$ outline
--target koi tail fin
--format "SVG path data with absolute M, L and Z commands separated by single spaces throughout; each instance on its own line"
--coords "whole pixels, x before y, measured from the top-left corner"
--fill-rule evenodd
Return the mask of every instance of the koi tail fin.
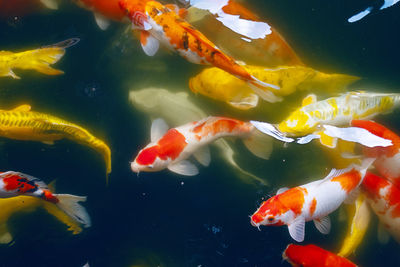
M 86 197 L 76 196 L 68 194 L 55 194 L 59 201 L 56 205 L 67 214 L 72 218 L 83 225 L 86 228 L 91 226 L 91 220 L 85 208 L 78 203 L 79 202 L 84 202 L 86 201 Z
M 243 140 L 244 143 L 248 150 L 256 156 L 260 158 L 268 160 L 273 150 L 273 138 L 269 136 L 262 133 L 256 129 L 254 129 L 250 137 L 246 139 Z
M 300 89 L 312 88 L 324 90 L 330 92 L 344 91 L 349 85 L 361 79 L 360 78 L 360 77 L 350 75 L 342 74 L 328 74 L 316 71 L 315 75 L 309 83 L 307 82 L 304 84 L 308 86 L 301 86 Z
M 284 99 L 282 97 L 276 96 L 273 92 L 273 90 L 279 90 L 280 88 L 281 87 L 272 84 L 266 83 L 260 80 L 253 76 L 251 76 L 251 80 L 248 80 L 247 82 L 251 89 L 264 100 L 271 103 L 278 102 L 282 101 Z

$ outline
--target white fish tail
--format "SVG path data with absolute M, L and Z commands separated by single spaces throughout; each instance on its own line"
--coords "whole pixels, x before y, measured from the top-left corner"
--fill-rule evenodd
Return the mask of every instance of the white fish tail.
M 86 228 L 91 226 L 91 221 L 90 217 L 85 208 L 78 203 L 79 202 L 84 202 L 86 201 L 86 197 L 78 196 L 67 194 L 58 194 L 54 195 L 59 199 L 59 201 L 56 205 L 73 219 L 84 225 Z

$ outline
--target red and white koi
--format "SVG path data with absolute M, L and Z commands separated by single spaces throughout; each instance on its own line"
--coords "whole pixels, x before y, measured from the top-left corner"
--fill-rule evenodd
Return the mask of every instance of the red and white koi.
M 158 119 L 153 122 L 151 129 L 151 143 L 141 150 L 131 164 L 131 170 L 138 173 L 142 171 L 155 172 L 167 168 L 171 171 L 183 175 L 192 176 L 198 174 L 198 168 L 186 159 L 193 155 L 201 165 L 208 166 L 210 162 L 210 153 L 206 145 L 220 138 L 232 136 L 236 137 L 243 138 L 246 146 L 252 153 L 261 158 L 268 159 L 272 146 L 269 138 L 267 139 L 253 127 L 250 123 L 234 119 L 222 117 L 208 117 L 202 120 L 188 123 L 182 126 L 170 129 L 162 119 Z
M 388 179 L 393 183 L 398 186 L 400 186 L 400 136 L 399 136 L 382 125 L 372 121 L 354 120 L 351 122 L 352 126 L 362 128 L 375 135 L 388 140 L 391 140 L 392 144 L 391 146 L 383 147 L 381 146 L 372 148 L 366 147 L 363 148 L 364 155 L 368 157 L 376 157 L 376 161 L 374 163 L 375 168 L 378 170 L 381 175 Z
M 287 188 L 282 188 L 278 190 L 277 194 L 261 204 L 257 211 L 251 217 L 251 224 L 256 227 L 263 225 L 269 225 L 278 226 L 287 225 L 292 238 L 298 242 L 304 241 L 305 227 L 305 222 L 313 220 L 316 227 L 322 234 L 329 234 L 331 225 L 328 215 L 334 211 L 341 205 L 343 201 L 350 202 L 354 200 L 358 193 L 357 188 L 361 183 L 367 170 L 374 159 L 365 159 L 361 166 L 357 165 L 352 165 L 345 169 L 338 170 L 334 169 L 323 179 L 289 189 Z
M 256 78 L 248 72 L 232 58 L 224 53 L 213 43 L 209 39 L 187 22 L 180 17 L 174 5 L 163 5 L 156 1 L 120 0 L 119 4 L 122 10 L 124 10 L 133 23 L 133 28 L 141 31 L 141 44 L 145 53 L 150 56 L 155 55 L 161 43 L 164 47 L 176 52 L 190 62 L 197 64 L 213 65 L 247 82 L 257 94 L 264 98 L 269 98 L 260 88 L 267 88 L 280 89 L 277 86 L 265 83 Z
M 86 201 L 86 197 L 76 196 L 68 194 L 53 194 L 48 188 L 46 184 L 39 179 L 23 173 L 12 171 L 8 171 L 0 173 L 0 198 L 8 198 L 22 195 L 36 197 L 54 204 L 62 210 L 72 218 L 86 227 L 90 227 L 91 223 L 90 218 L 85 209 L 85 208 L 78 203 Z
M 295 244 L 289 244 L 285 250 L 282 255 L 283 259 L 288 261 L 292 266 L 313 267 L 356 267 L 357 265 L 348 260 L 333 253 L 311 244 L 303 246 Z
M 362 188 L 366 191 L 367 198 L 370 205 L 372 209 L 378 217 L 381 223 L 380 227 L 384 226 L 383 227 L 400 243 L 400 188 L 399 188 L 389 181 L 379 176 L 369 172 L 367 173 L 362 184 Z M 378 238 L 385 239 L 384 234 L 380 228 L 378 234 Z

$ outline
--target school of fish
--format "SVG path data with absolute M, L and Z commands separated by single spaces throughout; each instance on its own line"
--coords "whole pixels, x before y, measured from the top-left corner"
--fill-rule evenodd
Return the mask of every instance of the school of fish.
M 362 78 L 349 74 L 325 73 L 305 64 L 277 30 L 236 0 L 159 1 L 149 0 L 74 0 L 77 5 L 93 12 L 96 23 L 103 31 L 109 29 L 112 22 L 131 26 L 132 38 L 137 37 L 144 53 L 156 59 L 158 50 L 162 48 L 175 53 L 190 63 L 210 66 L 186 81 L 187 92 L 175 92 L 157 87 L 130 91 L 129 100 L 134 107 L 149 116 L 152 121 L 149 140 L 139 140 L 132 152 L 130 167 L 133 173 L 172 171 L 175 175 L 194 176 L 200 173 L 199 164 L 205 168 L 211 164 L 210 144 L 217 147 L 223 159 L 246 182 L 267 185 L 268 181 L 251 173 L 237 162 L 238 149 L 224 139 L 241 139 L 246 148 L 258 158 L 268 161 L 277 142 L 307 146 L 312 140 L 317 139 L 330 160 L 329 173 L 320 173 L 320 179 L 304 179 L 293 172 L 297 186 L 280 188 L 275 195 L 267 197 L 250 216 L 250 225 L 262 230 L 267 226 L 287 226 L 290 237 L 297 242 L 309 241 L 305 233 L 306 222 L 312 221 L 320 233 L 328 236 L 333 226 L 329 214 L 347 209 L 348 231 L 337 253 L 330 252 L 313 244 L 289 244 L 281 256 L 293 266 L 357 266 L 345 257 L 357 259 L 355 252 L 362 243 L 374 214 L 379 221 L 378 240 L 385 244 L 391 236 L 400 244 L 400 136 L 372 119 L 391 112 L 400 106 L 400 93 L 382 93 L 378 91 L 348 90 L 349 86 Z M 92 225 L 89 213 L 80 202 L 86 202 L 86 196 L 55 193 L 54 187 L 33 176 L 17 171 L 4 170 L 0 175 L 0 243 L 11 243 L 14 239 L 7 224 L 13 214 L 42 207 L 68 226 L 68 230 L 77 235 Z M 79 125 L 46 113 L 32 111 L 30 105 L 23 104 L 10 109 L 0 109 L 0 137 L 22 141 L 36 141 L 55 146 L 54 141 L 65 139 L 87 146 L 100 154 L 105 164 L 104 173 L 107 181 L 112 169 L 112 151 L 107 143 Z M 73 37 L 57 43 L 19 52 L 0 51 L 0 79 L 24 77 L 26 69 L 49 75 L 60 75 L 65 73 L 51 66 L 59 61 L 72 46 L 79 46 L 79 38 Z M 284 107 L 290 95 L 301 96 L 306 90 L 309 94 L 286 110 L 282 107 L 283 120 L 276 122 L 261 120 L 246 120 L 224 115 L 212 114 L 192 102 L 197 93 L 214 105 L 226 105 L 243 113 L 278 102 Z M 58 9 L 62 2 L 57 0 L 0 1 L 0 19 L 27 14 L 45 8 Z M 372 10 L 348 19 L 352 22 L 359 20 Z M 386 2 L 381 9 L 394 5 Z M 317 93 L 325 96 L 322 100 L 317 99 Z M 201 28 L 194 27 L 201 22 Z

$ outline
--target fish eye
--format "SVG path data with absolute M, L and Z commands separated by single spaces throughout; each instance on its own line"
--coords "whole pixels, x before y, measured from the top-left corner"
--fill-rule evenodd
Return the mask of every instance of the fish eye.
M 270 222 L 273 222 L 274 221 L 274 217 L 272 216 L 271 216 L 266 219 Z

